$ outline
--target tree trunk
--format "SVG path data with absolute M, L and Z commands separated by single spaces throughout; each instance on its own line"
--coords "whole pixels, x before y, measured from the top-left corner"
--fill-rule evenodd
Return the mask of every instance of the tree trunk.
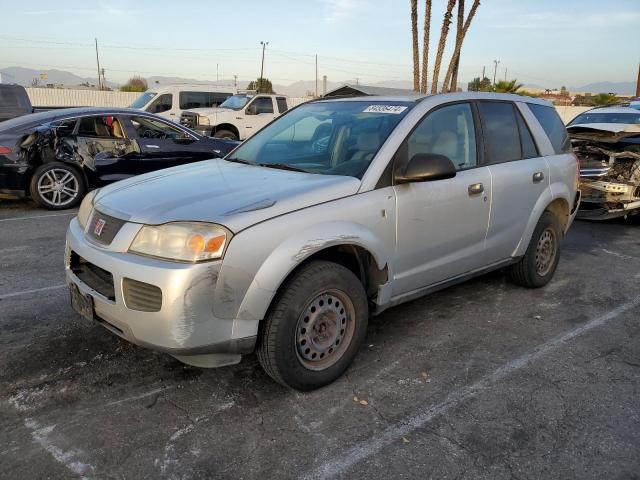
M 420 91 L 421 93 L 426 94 L 427 90 L 428 68 L 428 58 L 430 35 L 431 8 L 432 4 L 432 0 L 426 0 L 425 10 L 424 29 L 423 45 L 422 64 L 422 73 Z
M 451 81 L 451 85 L 449 91 L 454 92 L 458 91 L 457 90 L 457 86 L 458 72 L 459 66 L 460 56 L 459 54 L 456 58 L 456 63 L 454 67 Z
M 460 57 L 461 48 L 468 29 L 480 3 L 480 0 L 474 0 L 474 2 L 465 21 L 459 36 L 456 40 L 455 48 L 444 80 L 443 91 L 444 91 L 455 69 L 456 75 L 456 82 L 457 84 L 457 73 Z M 454 92 L 457 86 L 452 80 L 451 84 L 451 88 Z M 460 21 L 460 9 L 458 12 L 458 21 Z
M 437 93 L 438 85 L 438 79 L 440 67 L 448 33 L 452 15 L 452 11 L 456 3 L 456 0 L 448 0 L 447 8 L 445 12 L 436 56 L 434 64 L 433 81 L 432 79 L 431 93 L 433 94 Z
M 417 0 L 411 0 L 411 18 L 413 50 L 413 87 L 414 91 L 419 91 L 420 84 L 419 71 L 419 47 L 418 42 L 417 19 Z

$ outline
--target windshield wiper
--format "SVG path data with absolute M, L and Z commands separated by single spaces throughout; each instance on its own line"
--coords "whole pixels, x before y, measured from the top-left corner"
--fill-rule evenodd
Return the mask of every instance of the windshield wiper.
M 233 157 L 235 158 L 227 158 L 224 160 L 231 162 L 239 163 L 243 164 L 256 166 L 257 164 L 253 162 L 239 158 Z
M 271 168 L 300 172 L 307 173 L 312 173 L 307 170 L 287 164 L 281 163 L 258 163 L 257 165 L 264 167 Z

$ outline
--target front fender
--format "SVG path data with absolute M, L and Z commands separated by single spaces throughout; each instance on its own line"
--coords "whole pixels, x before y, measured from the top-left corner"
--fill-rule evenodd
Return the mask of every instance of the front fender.
M 573 200 L 569 189 L 565 183 L 561 182 L 556 182 L 550 184 L 539 197 L 533 209 L 521 239 L 512 255 L 514 257 L 519 257 L 525 254 L 528 247 L 535 228 L 539 220 L 543 213 L 552 202 L 560 198 L 566 201 L 567 205 L 571 205 Z M 569 223 L 566 224 L 568 229 Z
M 225 258 L 225 264 L 229 265 L 228 273 L 237 281 L 250 281 L 245 294 L 241 296 L 235 290 L 236 298 L 240 301 L 235 317 L 233 337 L 238 338 L 246 336 L 256 335 L 259 321 L 263 319 L 278 289 L 293 270 L 312 255 L 324 249 L 338 245 L 352 245 L 361 247 L 370 252 L 380 270 L 388 264 L 389 254 L 382 239 L 372 231 L 360 224 L 346 221 L 329 221 L 315 224 L 286 236 L 268 252 L 255 269 L 255 256 L 247 253 L 255 250 L 258 243 L 272 233 L 274 228 L 287 228 L 284 221 L 280 226 L 270 225 L 266 227 L 259 225 L 233 239 L 233 250 L 237 253 Z M 224 283 L 225 267 L 219 280 Z M 221 302 L 216 302 L 217 308 L 225 308 Z M 235 306 L 227 302 L 227 306 L 235 310 Z M 250 275 L 251 270 L 255 270 L 255 275 Z M 230 310 L 223 313 L 229 316 Z

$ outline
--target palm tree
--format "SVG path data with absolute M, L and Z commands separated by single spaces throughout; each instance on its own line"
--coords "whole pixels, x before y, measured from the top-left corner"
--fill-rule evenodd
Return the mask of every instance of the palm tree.
M 413 87 L 414 91 L 419 91 L 420 84 L 419 73 L 419 49 L 418 42 L 417 19 L 417 0 L 410 0 L 411 10 L 412 35 L 413 47 Z
M 517 84 L 517 78 L 509 81 L 499 81 L 495 84 L 493 88 L 494 92 L 499 93 L 516 93 L 524 84 Z
M 434 68 L 431 92 L 433 94 L 437 93 L 437 86 L 440 67 L 448 33 L 452 15 L 452 11 L 457 0 L 448 0 L 447 7 L 445 12 L 436 56 L 434 64 Z
M 457 89 L 457 76 L 461 50 L 463 42 L 472 20 L 473 19 L 480 4 L 480 0 L 475 0 L 461 29 L 461 15 L 464 16 L 464 0 L 460 0 L 458 11 L 458 28 L 456 38 L 456 42 L 454 50 L 443 84 L 443 91 L 446 91 L 450 78 L 451 80 L 451 87 L 447 90 L 454 91 Z
M 427 90 L 428 66 L 428 54 L 429 50 L 430 32 L 431 10 L 432 0 L 426 0 L 425 10 L 424 27 L 423 47 L 422 62 L 422 73 L 420 89 L 420 93 L 426 94 Z

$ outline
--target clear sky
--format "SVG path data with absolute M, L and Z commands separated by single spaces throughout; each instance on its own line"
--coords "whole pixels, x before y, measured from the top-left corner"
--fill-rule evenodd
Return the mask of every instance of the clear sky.
M 124 81 L 133 74 L 176 76 L 215 80 L 217 63 L 220 79 L 237 76 L 242 80 L 256 79 L 260 71 L 261 40 L 268 41 L 264 75 L 280 85 L 315 78 L 314 55 L 319 56 L 319 76 L 326 75 L 333 81 L 353 81 L 357 76 L 361 83 L 411 79 L 411 37 L 408 0 L 328 0 L 144 1 L 110 0 L 106 2 L 31 0 L 27 2 L 0 0 L 2 27 L 0 31 L 0 67 L 17 66 L 39 69 L 59 68 L 84 76 L 95 75 L 94 36 L 101 44 L 101 61 L 109 80 Z M 484 65 L 492 78 L 494 58 L 499 60 L 498 76 L 503 78 L 506 66 L 509 78 L 517 78 L 519 82 L 554 87 L 565 85 L 577 86 L 598 81 L 635 81 L 640 57 L 640 0 L 483 0 L 464 43 L 459 76 L 464 82 L 480 74 Z M 432 66 L 446 0 L 433 0 L 431 59 Z M 448 45 L 453 44 L 455 28 L 452 24 Z M 424 1 L 419 0 L 420 16 L 424 9 Z M 466 0 L 467 10 L 473 0 Z

